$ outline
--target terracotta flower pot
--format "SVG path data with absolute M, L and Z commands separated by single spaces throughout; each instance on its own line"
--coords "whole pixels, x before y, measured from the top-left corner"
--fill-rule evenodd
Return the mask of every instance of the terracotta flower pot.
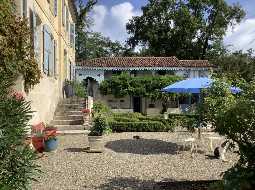
M 39 137 L 35 136 L 33 137 L 32 138 L 32 143 L 34 147 L 38 152 L 42 153 L 44 150 L 44 137 Z

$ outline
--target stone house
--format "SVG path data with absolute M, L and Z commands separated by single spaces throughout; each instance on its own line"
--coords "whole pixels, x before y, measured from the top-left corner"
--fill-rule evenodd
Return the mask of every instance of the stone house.
M 87 81 L 88 85 L 87 87 L 89 95 L 93 97 L 94 101 L 100 100 L 110 106 L 114 111 L 119 112 L 141 112 L 150 115 L 159 114 L 162 109 L 162 103 L 160 100 L 156 101 L 148 100 L 146 98 L 138 97 L 132 97 L 128 96 L 119 99 L 115 98 L 111 95 L 104 96 L 100 94 L 99 90 L 99 86 L 101 82 L 105 79 L 109 79 L 113 74 L 117 74 L 121 72 L 127 72 L 134 77 L 139 76 L 143 76 L 150 75 L 156 77 L 160 75 L 165 75 L 169 74 L 181 76 L 185 78 L 206 77 L 210 76 L 213 68 L 207 60 L 179 60 L 175 57 L 109 57 L 107 58 L 100 58 L 89 60 L 84 61 L 76 63 L 76 80 L 81 81 Z M 177 102 L 172 102 L 168 112 L 177 112 L 181 111 Z M 184 101 L 183 104 L 187 104 Z
M 33 43 L 35 52 L 35 57 L 41 70 L 42 77 L 40 83 L 37 85 L 26 94 L 26 99 L 31 102 L 32 111 L 35 111 L 34 116 L 32 120 L 32 124 L 41 121 L 43 121 L 47 123 L 53 119 L 54 112 L 59 100 L 63 98 L 63 82 L 67 79 L 71 80 L 74 76 L 75 54 L 75 26 L 77 11 L 73 0 L 15 0 L 17 15 L 28 19 L 32 34 Z M 23 85 L 22 76 L 16 83 L 16 89 L 25 93 Z

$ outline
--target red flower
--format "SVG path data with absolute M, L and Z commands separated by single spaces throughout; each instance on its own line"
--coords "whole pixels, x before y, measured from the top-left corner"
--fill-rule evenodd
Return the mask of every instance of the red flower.
M 81 110 L 83 114 L 84 113 L 90 113 L 90 109 L 87 109 L 85 108 Z
M 16 100 L 21 101 L 25 99 L 22 92 L 15 92 L 15 91 L 10 95 L 16 99 Z

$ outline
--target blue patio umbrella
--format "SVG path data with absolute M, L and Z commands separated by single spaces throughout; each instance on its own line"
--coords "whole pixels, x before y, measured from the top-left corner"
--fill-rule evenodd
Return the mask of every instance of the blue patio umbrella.
M 213 82 L 213 80 L 209 78 L 205 77 L 201 77 L 203 78 L 191 78 L 177 82 L 162 89 L 161 91 L 165 92 L 178 93 L 186 93 L 195 94 L 199 94 L 201 93 L 201 89 L 209 88 Z M 231 87 L 231 92 L 234 94 L 241 92 L 241 89 L 237 87 Z

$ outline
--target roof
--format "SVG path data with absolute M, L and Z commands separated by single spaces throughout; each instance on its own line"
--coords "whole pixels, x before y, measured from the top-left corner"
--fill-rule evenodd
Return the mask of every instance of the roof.
M 151 68 L 155 67 L 160 68 L 181 67 L 202 68 L 210 68 L 214 66 L 210 64 L 208 60 L 179 60 L 174 56 L 172 57 L 107 57 L 99 58 L 88 60 L 81 61 L 76 63 L 76 66 L 88 68 L 128 68 L 137 67 L 135 68 L 141 67 L 146 68 L 150 67 Z
M 69 5 L 70 5 L 72 9 L 71 13 L 73 16 L 74 22 L 76 22 L 77 16 L 78 14 L 77 9 L 75 4 L 75 0 L 69 0 Z

